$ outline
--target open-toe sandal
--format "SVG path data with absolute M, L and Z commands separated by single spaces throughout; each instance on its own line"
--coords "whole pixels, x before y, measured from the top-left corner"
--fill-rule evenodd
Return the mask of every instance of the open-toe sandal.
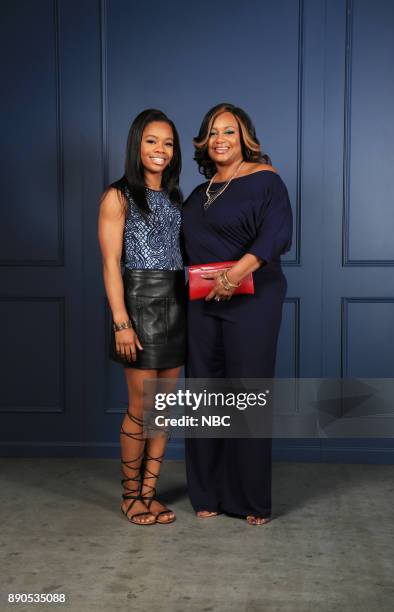
M 145 451 L 144 461 L 145 465 L 143 474 L 144 486 L 148 488 L 148 494 L 141 495 L 142 499 L 149 510 L 150 509 L 153 501 L 156 501 L 162 505 L 164 505 L 156 499 L 156 488 L 150 485 L 145 483 L 146 480 L 153 479 L 157 480 L 158 475 L 154 473 L 146 467 L 146 461 L 153 460 L 162 463 L 164 455 L 162 455 L 159 457 L 152 457 Z M 176 517 L 171 509 L 165 507 L 165 509 L 156 513 L 156 512 L 151 511 L 156 518 L 156 522 L 159 524 L 168 524 L 173 523 L 176 519 Z M 164 517 L 165 515 L 173 515 L 166 519 Z
M 121 505 L 121 511 L 131 523 L 138 525 L 150 525 L 155 523 L 156 521 L 155 515 L 149 511 L 130 513 L 130 512 L 137 501 L 140 501 L 146 505 L 140 494 L 141 480 L 140 471 L 140 467 L 143 456 L 143 451 L 139 456 L 134 459 L 126 461 L 121 458 L 121 464 L 129 470 L 134 470 L 137 474 L 132 477 L 124 477 L 121 481 L 125 491 L 122 495 L 123 500 L 131 500 L 125 511 Z M 125 432 L 122 426 L 121 430 L 121 434 L 136 440 L 140 440 L 140 432 L 133 433 Z M 140 418 L 132 414 L 127 409 L 127 413 L 129 417 L 133 422 L 141 427 L 143 422 Z M 142 521 L 137 519 L 151 515 L 152 519 L 148 521 Z M 122 469 L 123 475 L 127 476 L 123 467 Z M 127 483 L 133 483 L 132 488 Z M 138 468 L 134 465 L 136 462 L 139 467 Z
M 208 518 L 215 517 L 221 514 L 221 512 L 217 511 L 197 511 L 196 514 L 197 518 L 201 518 L 203 519 Z M 200 513 L 202 512 L 206 512 L 206 514 L 202 515 Z
M 250 525 L 257 526 L 261 526 L 266 524 L 270 522 L 272 518 L 268 517 L 261 517 L 253 515 L 248 515 L 246 518 L 247 523 Z M 254 522 L 249 519 L 260 520 L 262 520 L 262 522 Z

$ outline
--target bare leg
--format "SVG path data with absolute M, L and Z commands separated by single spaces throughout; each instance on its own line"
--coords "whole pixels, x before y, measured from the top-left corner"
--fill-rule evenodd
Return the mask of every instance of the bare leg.
M 151 524 L 156 522 L 155 516 L 148 509 L 144 502 L 140 499 L 141 465 L 144 454 L 145 442 L 143 435 L 143 381 L 149 378 L 157 378 L 157 370 L 142 370 L 131 368 L 125 368 L 125 372 L 128 389 L 128 408 L 123 421 L 120 434 L 122 472 L 124 477 L 122 481 L 124 489 L 123 497 L 124 501 L 121 506 L 122 511 L 130 521 L 139 524 Z M 146 513 L 138 516 L 139 513 Z
M 162 434 L 148 439 L 146 442 L 145 450 L 142 487 L 141 492 L 142 497 L 146 498 L 149 510 L 156 516 L 158 516 L 157 522 L 164 523 L 173 522 L 175 519 L 175 514 L 155 498 L 156 490 L 156 485 L 159 477 L 161 465 L 163 459 L 168 438 L 166 434 Z M 173 379 L 166 386 L 166 392 L 171 392 L 175 389 L 180 373 L 180 367 L 169 369 L 162 369 L 158 371 L 158 378 L 167 379 Z

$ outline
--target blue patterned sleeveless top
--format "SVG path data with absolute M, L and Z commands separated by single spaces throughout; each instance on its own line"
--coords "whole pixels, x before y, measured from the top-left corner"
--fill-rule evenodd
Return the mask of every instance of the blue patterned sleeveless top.
M 131 196 L 130 192 L 126 187 L 124 191 L 128 204 L 126 213 L 124 233 L 124 264 L 127 268 L 136 269 L 148 269 L 179 270 L 184 268 L 180 245 L 181 211 L 176 205 L 171 202 L 165 191 L 156 191 L 146 188 L 147 201 L 151 212 L 145 217 L 136 205 Z

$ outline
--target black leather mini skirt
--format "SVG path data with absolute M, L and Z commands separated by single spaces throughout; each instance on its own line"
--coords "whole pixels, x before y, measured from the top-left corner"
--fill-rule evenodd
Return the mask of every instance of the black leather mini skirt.
M 131 367 L 141 369 L 166 369 L 184 365 L 186 353 L 186 298 L 185 275 L 183 270 L 163 270 L 135 269 L 125 268 L 123 275 L 125 305 L 134 329 L 143 347 L 143 350 L 136 348 L 137 358 L 135 362 L 127 361 L 116 353 L 115 334 L 111 323 L 110 358 L 126 367 Z

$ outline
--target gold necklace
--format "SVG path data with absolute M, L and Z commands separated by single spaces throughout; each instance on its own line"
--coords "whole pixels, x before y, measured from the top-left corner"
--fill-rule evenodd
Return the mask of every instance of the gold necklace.
M 225 191 L 233 179 L 237 174 L 244 162 L 243 160 L 237 168 L 233 175 L 229 179 L 221 188 L 217 189 L 214 193 L 210 194 L 209 191 L 212 184 L 213 180 L 217 174 L 217 173 L 212 177 L 206 190 L 207 201 L 203 204 L 204 210 L 207 210 L 212 203 Z

